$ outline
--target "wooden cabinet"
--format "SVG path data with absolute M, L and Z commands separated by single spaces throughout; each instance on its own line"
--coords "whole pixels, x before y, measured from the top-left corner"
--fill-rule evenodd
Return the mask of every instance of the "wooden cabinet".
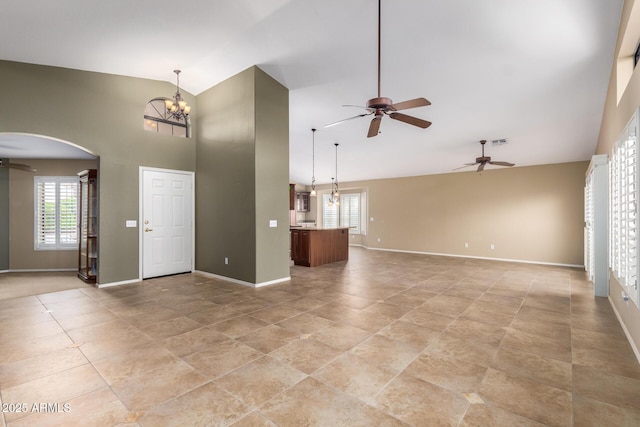
M 311 267 L 334 262 L 348 260 L 348 228 L 339 228 L 335 229 L 291 229 L 291 257 L 295 264 L 304 266 Z
M 309 230 L 291 230 L 291 257 L 295 264 L 309 266 Z
M 296 199 L 295 184 L 289 184 L 289 210 L 295 210 L 296 208 L 295 203 L 296 205 Z
M 296 192 L 296 198 L 295 209 L 296 211 L 305 212 L 309 212 L 310 210 L 310 193 L 308 192 Z
M 79 247 L 78 272 L 77 276 L 87 283 L 96 283 L 98 255 L 97 254 L 98 249 L 97 245 L 98 233 L 98 210 L 97 205 L 98 201 L 97 188 L 97 171 L 93 169 L 78 172 L 79 180 L 78 227 Z

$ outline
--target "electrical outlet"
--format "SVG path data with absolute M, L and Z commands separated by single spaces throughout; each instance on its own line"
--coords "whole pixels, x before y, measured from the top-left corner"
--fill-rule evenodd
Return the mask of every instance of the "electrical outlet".
M 228 257 L 225 257 L 224 260 L 225 265 L 228 265 L 229 264 L 229 260 Z
M 491 244 L 490 247 L 491 250 L 494 250 L 495 248 L 494 244 Z
M 468 248 L 469 246 L 469 244 L 465 242 L 464 245 L 465 248 Z
M 377 240 L 377 242 L 381 242 L 381 238 L 378 237 Z

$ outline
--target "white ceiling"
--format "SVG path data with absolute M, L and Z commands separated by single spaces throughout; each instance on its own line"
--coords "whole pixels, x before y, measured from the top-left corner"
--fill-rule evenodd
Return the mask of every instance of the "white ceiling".
M 325 129 L 324 125 L 363 112 L 343 104 L 363 105 L 377 94 L 377 0 L 185 0 L 181 2 L 165 0 L 107 1 L 99 0 L 0 0 L 0 59 L 72 68 L 175 82 L 174 69 L 181 68 L 181 87 L 195 95 L 255 64 L 290 89 L 290 176 L 293 182 L 311 183 L 312 127 L 317 127 L 315 176 L 318 183 L 328 183 L 335 174 L 335 142 L 339 143 L 338 174 L 340 181 L 445 173 L 480 156 L 478 140 L 506 138 L 508 145 L 487 147 L 487 155 L 521 166 L 587 160 L 595 152 L 623 0 L 382 0 L 382 95 L 397 102 L 421 96 L 431 101 L 433 105 L 405 111 L 434 123 L 426 131 L 384 117 L 379 137 L 366 138 L 370 117 L 353 120 Z M 0 139 L 0 156 L 6 158 L 1 149 L 10 143 Z

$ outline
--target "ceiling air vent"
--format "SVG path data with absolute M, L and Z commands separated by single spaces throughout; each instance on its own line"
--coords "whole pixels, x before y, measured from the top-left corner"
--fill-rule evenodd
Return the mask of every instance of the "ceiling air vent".
M 505 139 L 495 139 L 497 140 L 492 140 L 492 145 L 496 146 L 503 145 L 507 144 L 507 140 Z

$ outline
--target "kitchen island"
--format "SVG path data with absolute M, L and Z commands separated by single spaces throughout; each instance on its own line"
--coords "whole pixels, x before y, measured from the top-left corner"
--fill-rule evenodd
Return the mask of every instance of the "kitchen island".
M 334 262 L 348 260 L 348 248 L 349 238 L 348 227 L 334 228 L 291 227 L 291 257 L 295 265 L 311 267 Z

